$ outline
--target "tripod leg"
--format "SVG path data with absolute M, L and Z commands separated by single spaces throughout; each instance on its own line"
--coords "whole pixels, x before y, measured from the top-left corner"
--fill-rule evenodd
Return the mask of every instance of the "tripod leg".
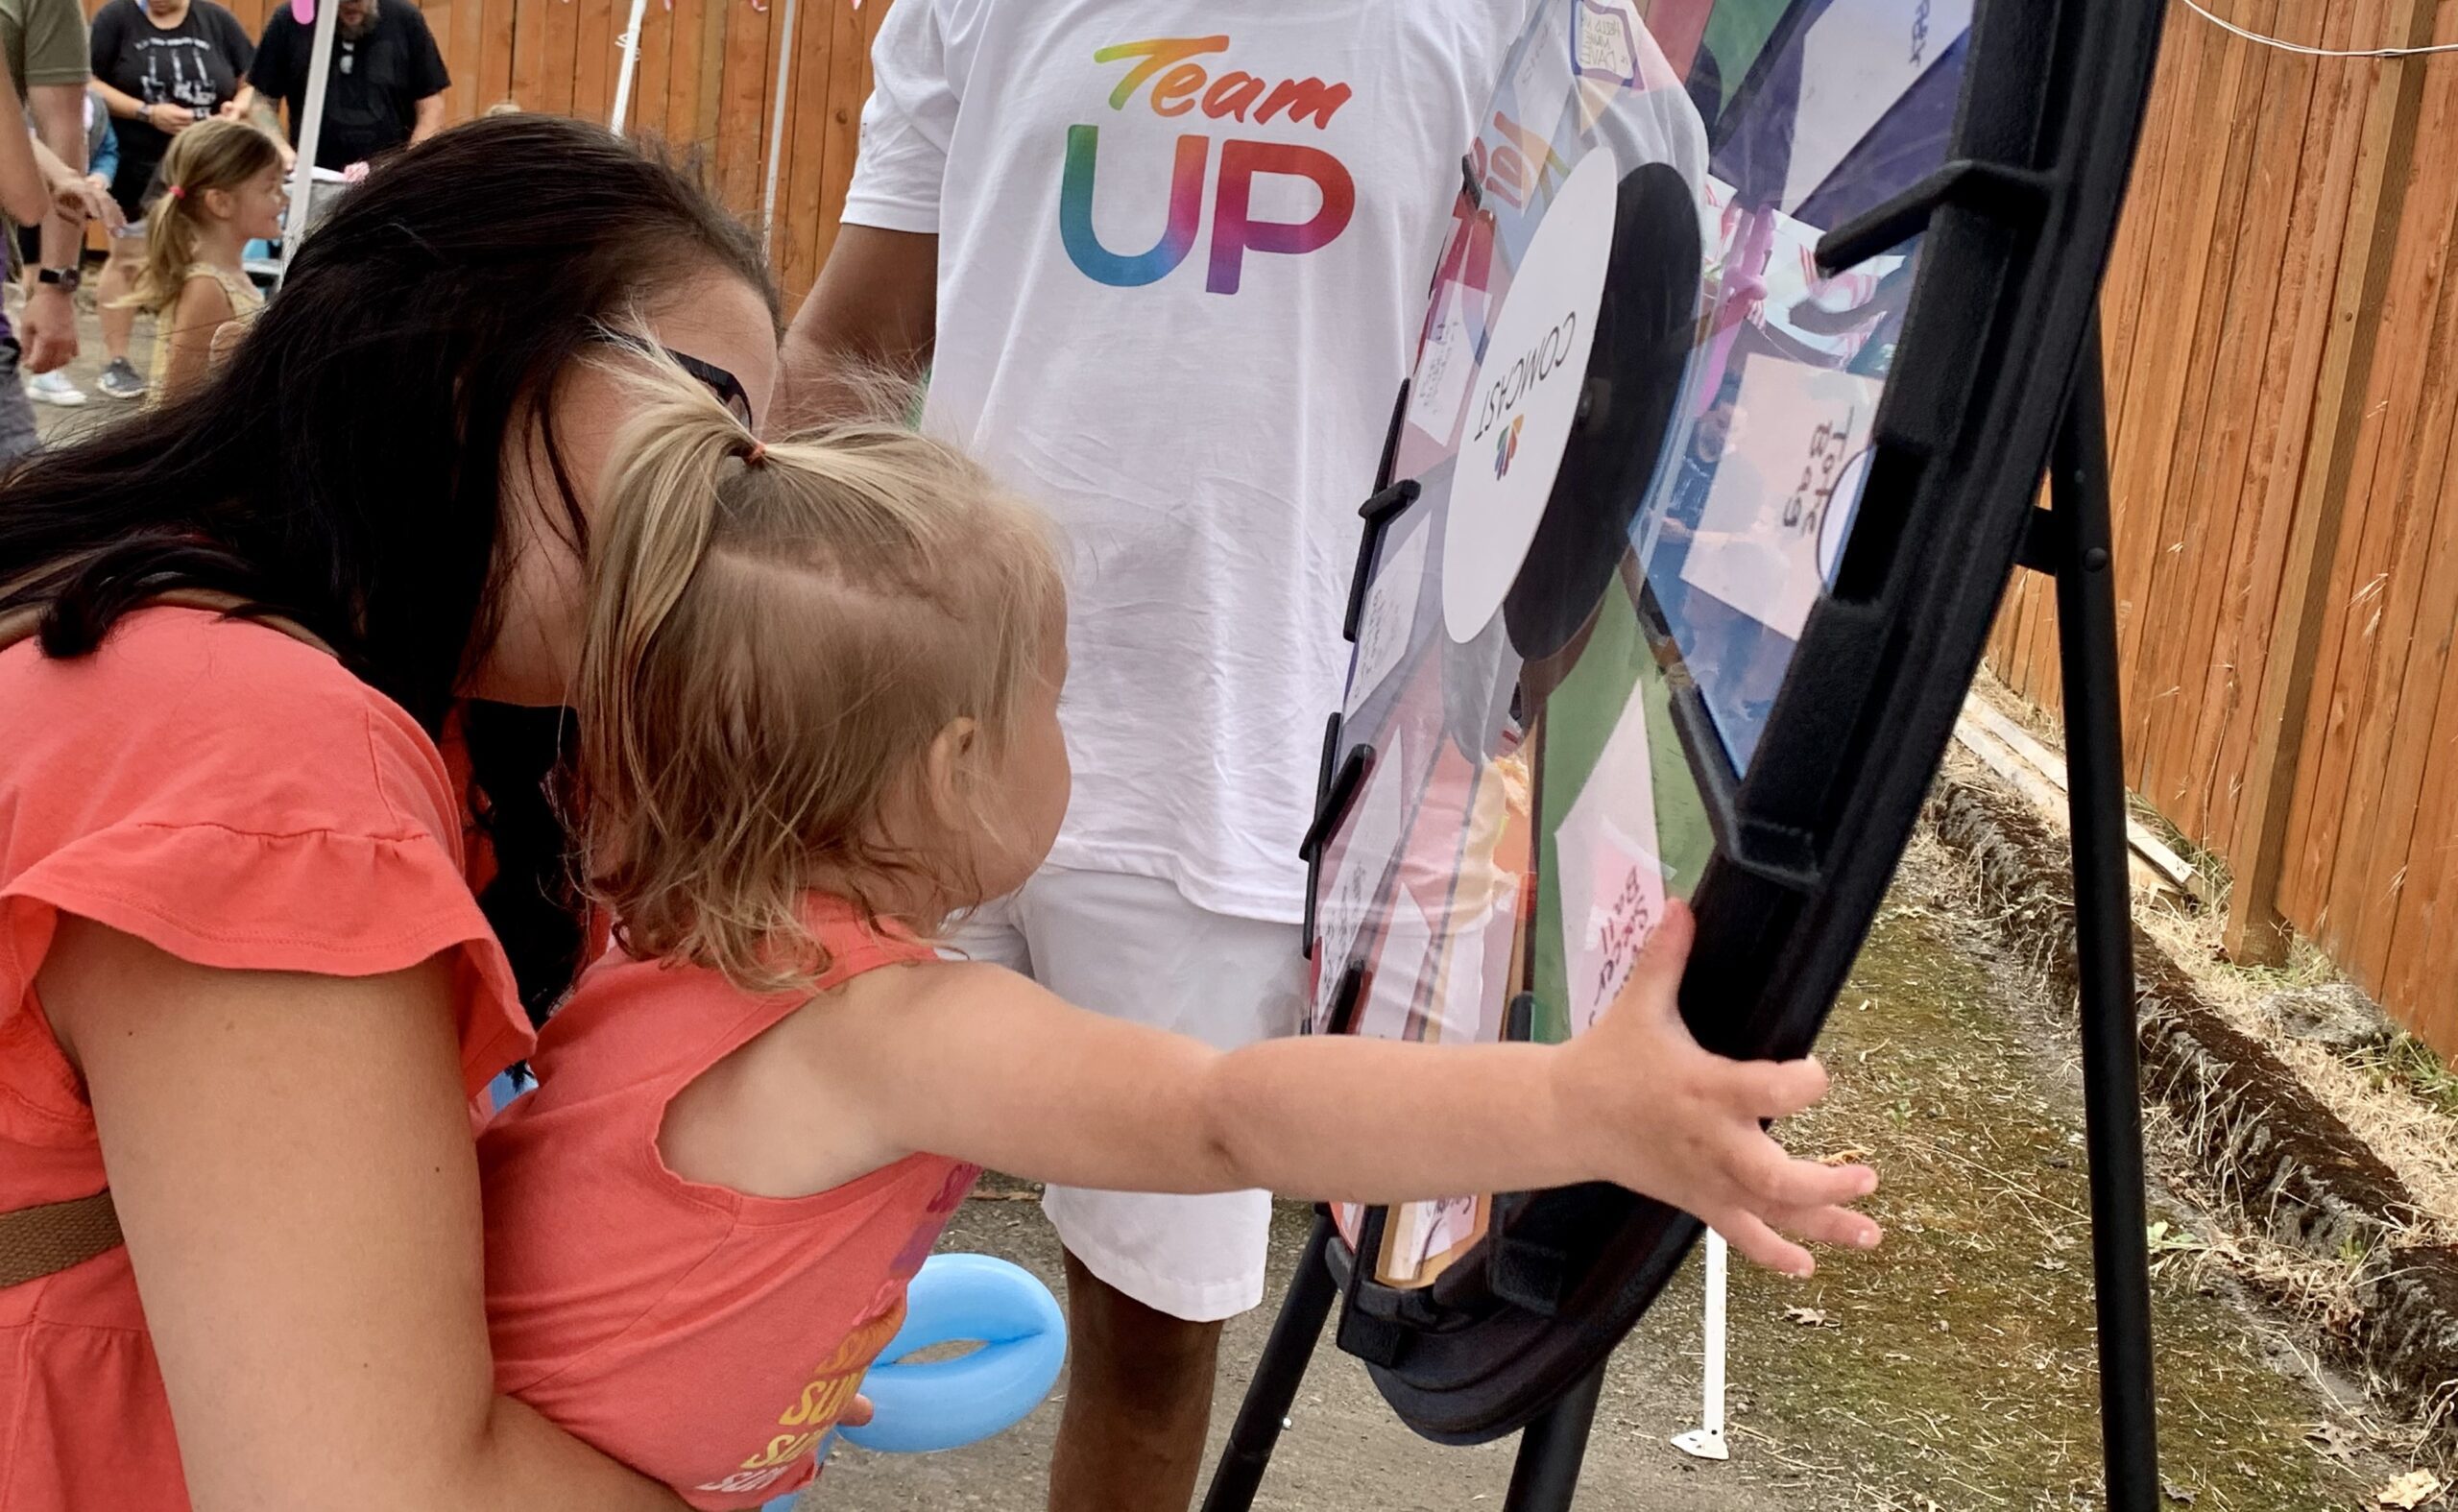
M 1603 1384 L 1605 1366 L 1601 1365 L 1524 1429 L 1503 1512 L 1570 1512 Z
M 1335 1233 L 1329 1214 L 1318 1213 L 1202 1503 L 1202 1512 L 1248 1512 L 1327 1318 L 1338 1295 L 1326 1257 Z
M 2104 1450 L 2109 1512 L 2154 1512 L 2158 1501 L 2136 1016 L 2125 821 L 2126 807 L 2101 342 L 2094 322 L 2052 456 L 2052 507 L 2065 540 L 2058 588 L 2078 942 L 2079 992 L 2091 1200 Z

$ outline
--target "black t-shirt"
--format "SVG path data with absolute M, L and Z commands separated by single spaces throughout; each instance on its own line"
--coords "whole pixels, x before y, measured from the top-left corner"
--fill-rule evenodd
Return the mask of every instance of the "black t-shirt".
M 338 170 L 407 143 L 414 125 L 416 102 L 446 91 L 451 81 L 422 12 L 407 0 L 380 0 L 373 25 L 355 40 L 336 35 L 316 166 Z M 301 125 L 313 37 L 312 29 L 296 22 L 287 4 L 277 4 L 266 23 L 251 80 L 261 93 L 285 101 L 294 146 Z
M 134 0 L 108 0 L 90 23 L 90 62 L 96 78 L 150 106 L 165 102 L 193 109 L 213 110 L 236 95 L 256 53 L 238 18 L 212 0 L 191 0 L 178 26 L 158 29 Z M 133 204 L 153 177 L 168 144 L 169 136 L 144 118 L 113 121 L 121 156 L 115 186 L 125 204 Z

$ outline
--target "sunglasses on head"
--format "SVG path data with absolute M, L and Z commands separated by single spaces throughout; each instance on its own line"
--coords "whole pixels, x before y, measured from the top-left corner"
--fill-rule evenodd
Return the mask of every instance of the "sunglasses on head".
M 746 391 L 736 376 L 723 367 L 624 332 L 602 331 L 597 338 L 606 344 L 644 354 L 655 350 L 674 363 L 691 377 L 707 387 L 724 407 L 747 427 L 756 428 L 752 408 Z

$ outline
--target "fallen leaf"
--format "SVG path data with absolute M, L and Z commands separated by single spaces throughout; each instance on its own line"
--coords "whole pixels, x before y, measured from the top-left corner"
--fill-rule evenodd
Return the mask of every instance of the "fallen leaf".
M 1819 1163 L 1831 1167 L 1866 1162 L 1869 1159 L 1868 1151 L 1856 1147 L 1849 1147 L 1820 1157 Z
M 2154 1255 L 2175 1253 L 2198 1253 L 2207 1250 L 2208 1244 L 2189 1230 L 2172 1228 L 2165 1220 L 2151 1223 L 2146 1230 L 2147 1247 Z
M 2375 1489 L 2374 1496 L 2378 1505 L 2409 1512 L 2438 1499 L 2446 1488 L 2430 1470 L 2416 1469 Z
M 1813 1328 L 1831 1328 L 1840 1326 L 1831 1321 L 1826 1310 L 1802 1307 L 1789 1307 L 1784 1309 L 1784 1316 L 1787 1321 L 1802 1327 Z
M 2171 1501 L 2185 1505 L 2194 1504 L 2198 1494 L 2172 1481 L 2162 1478 L 2161 1488 L 2165 1497 Z
M 2356 1435 L 2340 1424 L 2324 1421 L 2305 1431 L 2304 1438 L 2316 1447 L 2316 1452 L 2326 1457 L 2343 1461 L 2352 1460 L 2355 1451 Z

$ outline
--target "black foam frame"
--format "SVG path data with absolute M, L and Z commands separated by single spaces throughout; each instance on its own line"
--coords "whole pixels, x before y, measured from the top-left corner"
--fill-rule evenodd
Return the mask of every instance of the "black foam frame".
M 1922 235 L 1921 267 L 1875 427 L 1870 473 L 1833 589 L 1813 610 L 1747 777 L 1735 774 L 1696 689 L 1676 689 L 1674 719 L 1708 806 L 1717 851 L 1693 898 L 1699 931 L 1682 994 L 1685 1016 L 1703 1044 L 1726 1054 L 1785 1057 L 1806 1052 L 1849 971 L 1916 823 L 2035 512 L 2033 505 L 2093 313 L 2148 95 L 2163 12 L 2157 0 L 1982 0 L 1972 25 L 1964 95 L 1945 165 L 1920 185 L 1823 238 L 1819 261 L 1838 272 Z M 1339 1342 L 1363 1358 L 1402 1420 L 1434 1441 L 1475 1444 L 1514 1432 L 1593 1375 L 1670 1278 L 1699 1231 L 1697 1220 L 1612 1187 L 1498 1197 L 1488 1240 L 1429 1291 L 1377 1285 L 1337 1242 L 1328 1254 L 1343 1301 Z M 1306 849 L 1311 869 L 1343 815 L 1364 748 L 1346 748 L 1337 717 L 1326 731 L 1321 804 Z M 1387 525 L 1415 501 L 1413 483 L 1391 479 L 1388 444 L 1365 516 L 1348 632 Z M 1344 975 L 1339 996 L 1354 998 L 1361 985 L 1356 963 L 1324 963 Z M 1374 1254 L 1382 1213 L 1369 1213 L 1360 1251 Z

